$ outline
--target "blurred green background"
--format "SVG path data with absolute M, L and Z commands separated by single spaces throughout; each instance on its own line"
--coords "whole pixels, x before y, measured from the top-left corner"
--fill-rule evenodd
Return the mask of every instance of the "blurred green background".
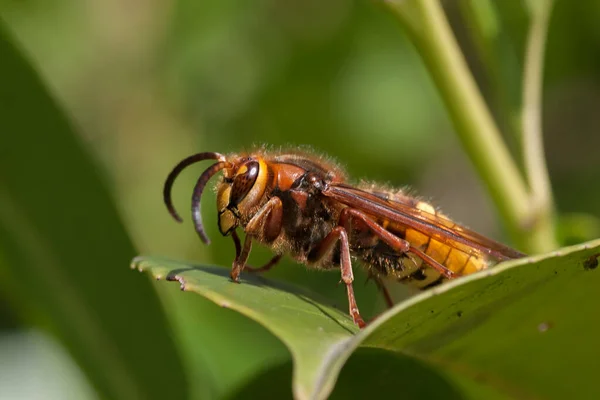
M 363 178 L 400 187 L 409 185 L 457 220 L 485 234 L 503 240 L 502 226 L 452 131 L 440 99 L 419 58 L 394 18 L 372 1 L 263 0 L 252 2 L 237 1 L 151 0 L 113 1 L 83 0 L 0 0 L 0 20 L 42 77 L 71 120 L 98 164 L 137 252 L 229 267 L 234 256 L 231 240 L 218 237 L 212 192 L 205 197 L 203 214 L 213 245 L 201 245 L 185 212 L 185 224 L 176 224 L 163 207 L 160 189 L 168 172 L 180 159 L 199 151 L 235 152 L 265 143 L 274 146 L 306 145 L 336 158 L 356 180 Z M 599 216 L 600 142 L 600 2 L 557 0 L 549 30 L 544 87 L 544 122 L 547 157 L 559 214 L 565 243 L 598 234 L 595 216 Z M 255 379 L 276 368 L 283 382 L 290 377 L 289 356 L 283 345 L 259 325 L 192 294 L 179 292 L 175 285 L 155 284 L 172 326 L 174 339 L 188 374 L 186 378 L 193 396 L 200 398 L 226 397 L 240 392 Z M 30 324 L 28 312 L 0 284 L 0 398 L 97 398 L 97 394 L 60 342 Z M 521 0 L 491 2 L 497 6 L 501 33 L 486 59 L 472 37 L 460 1 L 443 2 L 458 39 L 500 125 L 508 131 L 515 122 L 519 100 L 521 68 L 528 17 Z M 313 273 L 287 260 L 267 275 L 313 288 L 346 309 L 345 291 L 336 273 Z M 356 291 L 362 312 L 369 317 L 381 311 L 382 305 L 373 284 L 362 285 L 367 276 L 357 271 Z M 186 170 L 174 188 L 175 203 L 180 210 L 187 210 L 192 187 L 203 165 Z M 250 261 L 257 266 L 270 257 L 269 252 L 256 246 Z M 506 138 L 519 153 L 513 135 Z M 122 268 L 128 269 L 129 259 L 122 259 Z

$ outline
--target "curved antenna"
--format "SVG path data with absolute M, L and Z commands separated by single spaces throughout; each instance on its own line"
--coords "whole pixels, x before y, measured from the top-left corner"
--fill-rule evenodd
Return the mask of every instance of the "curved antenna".
M 221 161 L 214 164 L 202 173 L 203 174 L 199 177 L 195 186 L 192 198 L 192 218 L 194 222 L 195 228 L 202 241 L 206 244 L 210 244 L 210 241 L 203 228 L 200 205 L 201 196 L 204 189 L 209 180 L 218 172 L 222 169 L 227 167 L 231 167 L 231 163 L 225 161 Z
M 209 159 L 223 161 L 227 160 L 224 155 L 214 152 L 204 152 L 192 155 L 179 162 L 169 174 L 165 182 L 163 190 L 163 196 L 164 202 L 169 212 L 174 219 L 180 223 L 183 221 L 175 209 L 171 197 L 171 189 L 174 182 L 177 177 L 183 169 L 192 164 Z

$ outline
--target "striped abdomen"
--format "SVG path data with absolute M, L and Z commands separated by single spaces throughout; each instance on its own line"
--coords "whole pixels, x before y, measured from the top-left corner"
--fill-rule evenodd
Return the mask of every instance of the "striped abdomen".
M 413 255 L 399 254 L 369 232 L 360 230 L 356 234 L 353 244 L 355 254 L 368 264 L 371 273 L 381 276 L 392 277 L 422 289 L 430 287 L 443 281 L 444 277 L 437 271 L 426 264 L 420 259 Z M 380 219 L 374 218 L 378 223 L 386 229 L 401 238 L 406 240 L 445 267 L 458 275 L 467 275 L 478 271 L 487 267 L 487 260 L 481 252 L 460 243 L 444 243 L 408 227 Z M 401 193 L 370 192 L 389 202 L 400 202 L 421 210 L 425 219 L 432 215 L 438 224 L 442 221 L 446 227 L 452 230 L 456 225 L 432 206 L 427 203 Z

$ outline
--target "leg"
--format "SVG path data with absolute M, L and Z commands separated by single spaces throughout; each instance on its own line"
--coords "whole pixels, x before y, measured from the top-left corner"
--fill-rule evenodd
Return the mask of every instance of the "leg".
M 344 208 L 340 215 L 340 225 L 348 226 L 349 222 L 353 220 L 358 220 L 364 224 L 378 237 L 395 250 L 401 253 L 413 253 L 431 267 L 435 269 L 446 278 L 450 279 L 455 277 L 455 273 L 444 266 L 420 250 L 414 247 L 407 241 L 396 236 L 378 224 L 362 212 L 356 209 L 348 208 Z
M 275 266 L 281 260 L 282 254 L 276 254 L 271 260 L 261 267 L 253 267 L 247 264 L 242 268 L 241 267 L 240 272 L 243 270 L 253 273 L 257 273 L 266 272 Z M 236 231 L 231 232 L 231 237 L 235 246 L 235 260 L 239 260 L 242 250 L 242 246 L 240 242 L 240 237 L 238 236 Z M 247 251 L 250 253 L 250 250 Z
M 376 285 L 381 291 L 384 297 L 384 299 L 388 308 L 392 308 L 394 304 L 388 289 L 380 278 L 375 276 L 372 276 L 372 278 L 376 284 Z
M 342 280 L 346 285 L 349 307 L 349 312 L 352 317 L 355 324 L 362 328 L 366 325 L 359 312 L 354 293 L 352 283 L 354 279 L 351 263 L 349 244 L 347 232 L 343 227 L 337 226 L 323 239 L 316 250 L 316 256 L 310 261 L 317 262 L 323 259 L 332 251 L 339 239 L 341 254 L 341 270 Z
M 281 254 L 277 254 L 269 261 L 264 265 L 260 267 L 253 267 L 249 265 L 246 265 L 245 270 L 252 273 L 262 273 L 268 271 L 273 267 L 281 260 L 282 256 Z
M 253 267 L 247 264 L 245 266 L 243 269 L 249 272 L 254 273 L 260 273 L 269 271 L 273 267 L 281 260 L 282 256 L 281 254 L 276 255 L 269 261 L 264 265 L 260 267 Z M 241 245 L 240 239 L 235 230 L 233 230 L 231 235 L 234 242 L 235 247 L 236 251 L 236 255 L 235 260 L 239 259 L 242 250 Z
M 283 216 L 283 208 L 281 200 L 279 197 L 272 197 L 247 223 L 244 229 L 246 233 L 260 238 L 266 242 L 271 242 L 277 238 L 281 232 Z
M 242 248 L 241 252 L 238 257 L 234 260 L 230 274 L 232 280 L 237 283 L 239 282 L 239 276 L 241 272 L 244 268 L 251 250 L 252 243 L 252 239 L 250 235 L 246 235 L 243 248 Z
M 452 271 L 445 267 L 441 264 L 417 248 L 411 247 L 409 251 L 414 254 L 421 259 L 427 264 L 431 267 L 435 269 L 442 275 L 448 279 L 456 278 L 456 274 Z
M 235 250 L 236 252 L 235 259 L 238 259 L 240 255 L 241 251 L 241 245 L 239 237 L 237 234 L 237 233 L 234 229 L 231 234 L 232 239 L 234 242 Z
M 235 230 L 231 234 L 236 250 L 236 254 L 230 275 L 233 282 L 238 282 L 241 271 L 246 267 L 246 263 L 251 250 L 252 236 L 257 236 L 269 240 L 274 240 L 279 234 L 282 222 L 282 205 L 281 200 L 277 197 L 273 197 L 247 222 L 245 229 L 246 235 L 243 249 L 240 245 L 240 240 Z M 279 260 L 277 256 L 264 266 L 260 268 L 255 272 L 265 271 L 273 267 Z

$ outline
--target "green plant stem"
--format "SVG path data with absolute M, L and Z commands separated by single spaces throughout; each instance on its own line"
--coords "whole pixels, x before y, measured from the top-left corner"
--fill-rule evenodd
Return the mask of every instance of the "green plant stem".
M 491 0 L 459 0 L 458 5 L 485 75 L 486 84 L 489 85 L 491 101 L 490 107 L 496 110 L 497 115 L 496 122 L 506 138 L 513 141 L 513 146 L 518 148 L 520 155 L 521 137 L 520 115 L 521 111 L 521 95 L 520 90 L 521 68 L 510 44 L 501 29 L 501 23 L 496 4 Z
M 445 103 L 458 135 L 464 147 L 488 189 L 505 223 L 506 228 L 518 247 L 528 252 L 541 252 L 552 246 L 542 240 L 547 234 L 529 228 L 525 222 L 530 220 L 531 211 L 527 187 L 499 132 L 470 72 L 438 0 L 389 0 L 385 4 L 399 19 L 407 30 L 409 36 L 420 53 L 436 84 Z
M 465 21 L 468 25 L 468 29 L 476 49 L 480 56 L 485 67 L 491 75 L 497 67 L 495 57 L 493 52 L 494 44 L 497 40 L 500 28 L 499 23 L 494 6 L 490 0 L 461 0 L 458 4 Z
M 524 163 L 531 194 L 531 208 L 535 211 L 531 218 L 530 223 L 543 235 L 530 239 L 539 241 L 539 243 L 531 243 L 532 247 L 541 247 L 547 244 L 551 247 L 556 247 L 555 215 L 551 190 L 551 186 L 544 153 L 541 112 L 542 108 L 543 65 L 545 45 L 548 27 L 553 1 L 549 0 L 537 0 L 535 6 L 532 5 L 532 17 L 526 47 L 523 83 L 523 99 L 522 122 Z

